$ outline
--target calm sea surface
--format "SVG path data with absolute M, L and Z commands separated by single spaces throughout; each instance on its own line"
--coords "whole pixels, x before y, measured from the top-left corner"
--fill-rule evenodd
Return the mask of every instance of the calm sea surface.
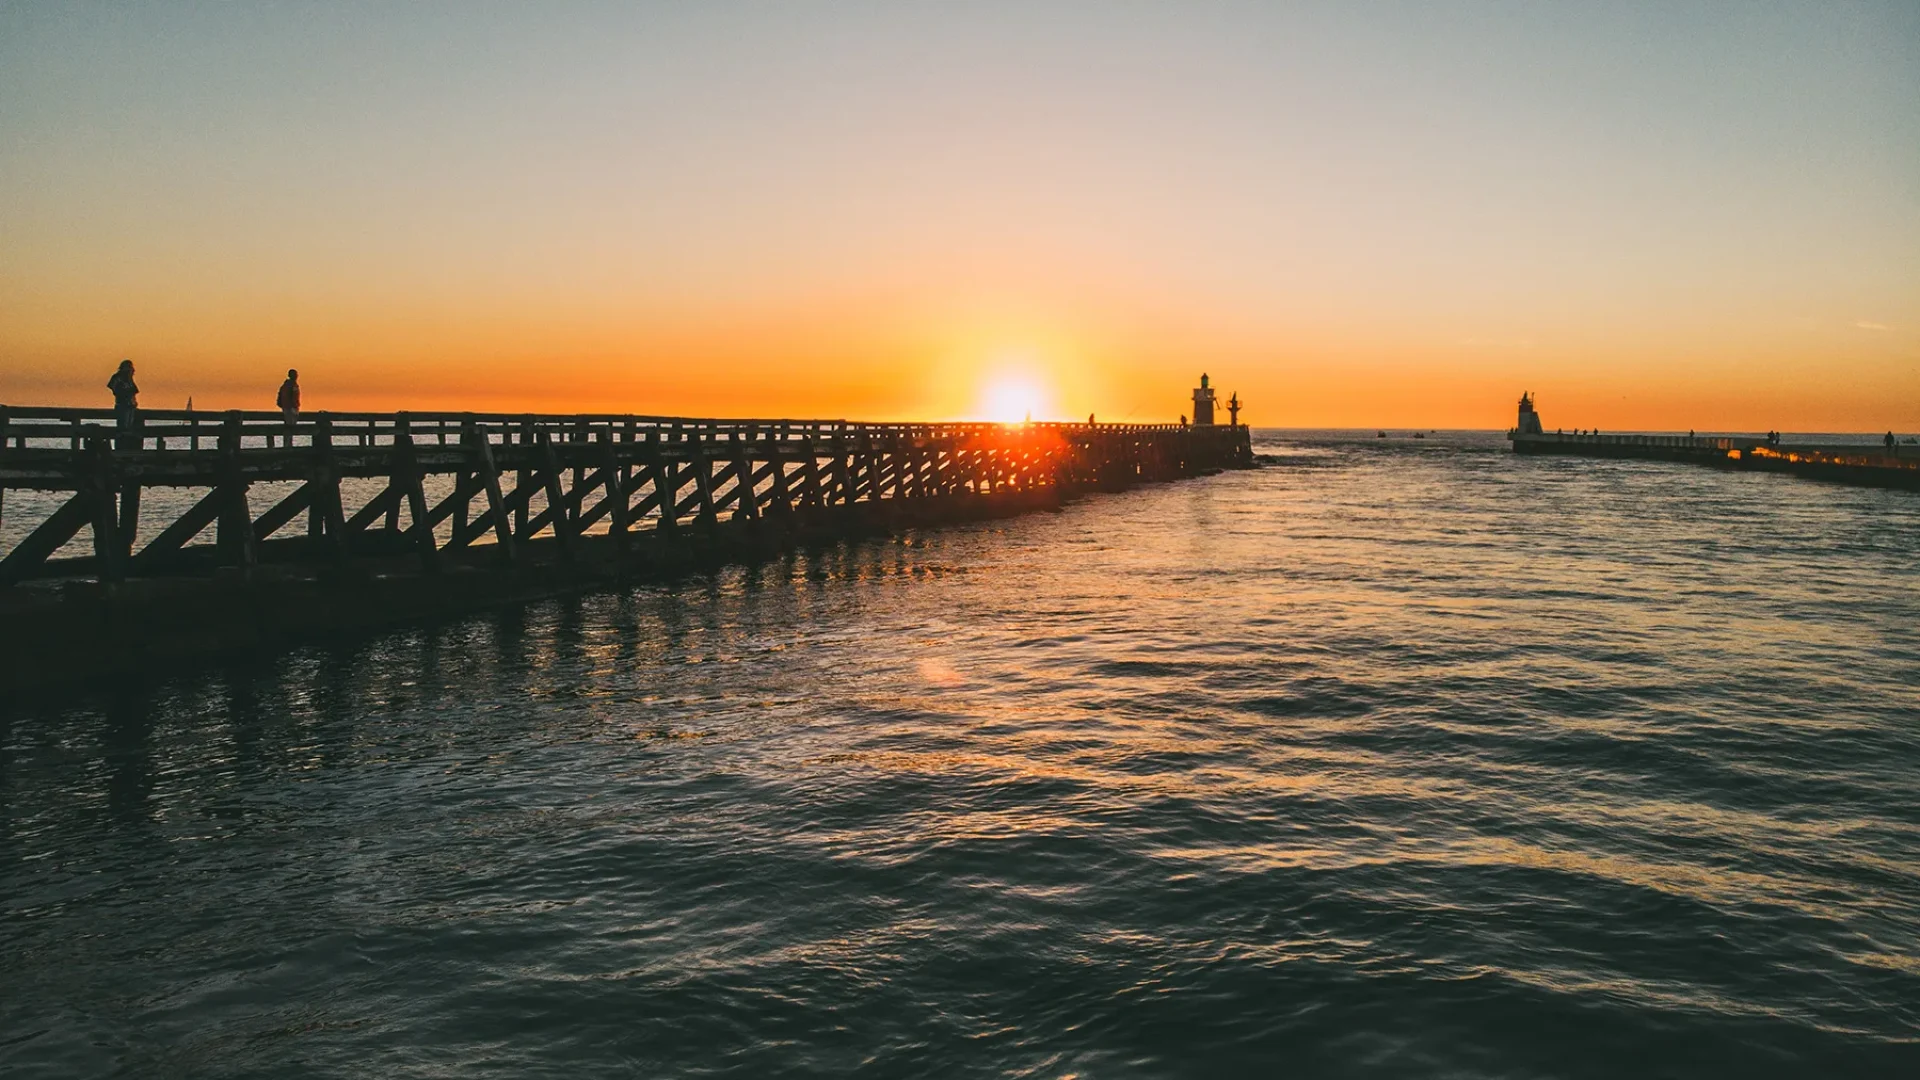
M 296 651 L 256 664 L 0 707 L 0 1072 L 12 1077 L 865 1075 L 886 1076 L 1920 1076 L 1920 496 L 1659 464 L 1516 458 L 1488 434 L 1405 439 L 1271 432 L 1256 439 L 1268 468 L 1083 500 L 1064 512 L 794 554 L 752 569 Z

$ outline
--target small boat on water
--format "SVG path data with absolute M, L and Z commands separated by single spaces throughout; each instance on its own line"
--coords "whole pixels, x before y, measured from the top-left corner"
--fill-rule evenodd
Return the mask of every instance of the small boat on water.
M 1416 432 L 1411 436 L 1415 439 L 1426 439 L 1426 433 Z
M 1383 429 L 1382 431 L 1378 431 L 1376 437 L 1381 439 L 1387 438 L 1387 434 Z

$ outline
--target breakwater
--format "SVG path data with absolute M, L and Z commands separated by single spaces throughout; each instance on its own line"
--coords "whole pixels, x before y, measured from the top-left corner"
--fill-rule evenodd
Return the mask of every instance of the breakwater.
M 1604 458 L 1622 458 L 1686 462 L 1719 468 L 1786 473 L 1814 479 L 1858 485 L 1920 490 L 1920 447 L 1884 449 L 1868 445 L 1777 444 L 1764 439 L 1740 437 L 1536 432 L 1515 428 L 1507 434 L 1517 454 L 1562 454 Z
M 864 424 L 841 421 L 713 420 L 666 417 L 444 413 L 317 413 L 289 424 L 280 413 L 148 412 L 134 430 L 119 430 L 106 410 L 0 408 L 0 614 L 0 678 L 14 685 L 102 673 L 384 623 L 419 619 L 619 584 L 627 579 L 750 558 L 792 545 L 1048 509 L 1080 493 L 1116 490 L 1252 464 L 1246 427 L 1100 424 Z

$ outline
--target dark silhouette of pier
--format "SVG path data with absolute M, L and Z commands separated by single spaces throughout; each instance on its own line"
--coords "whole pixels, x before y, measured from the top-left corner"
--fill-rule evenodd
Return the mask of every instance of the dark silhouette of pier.
M 798 420 L 717 420 L 617 415 L 520 415 L 457 413 L 323 413 L 146 411 L 129 426 L 111 410 L 0 407 L 0 523 L 9 524 L 5 491 L 51 492 L 55 502 L 11 544 L 0 543 L 0 677 L 26 681 L 336 629 L 436 615 L 603 586 L 638 575 L 752 557 L 787 545 L 1054 508 L 1075 495 L 1201 475 L 1252 463 L 1245 426 L 1027 423 L 876 424 Z
M 1650 434 L 1607 434 L 1590 431 L 1545 431 L 1528 393 L 1520 399 L 1517 425 L 1507 433 L 1515 452 L 1523 454 L 1558 454 L 1600 458 L 1659 460 L 1706 465 L 1719 468 L 1786 473 L 1816 479 L 1856 485 L 1920 490 L 1920 446 L 1904 447 L 1892 440 L 1880 446 L 1868 444 L 1783 444 L 1776 438 Z

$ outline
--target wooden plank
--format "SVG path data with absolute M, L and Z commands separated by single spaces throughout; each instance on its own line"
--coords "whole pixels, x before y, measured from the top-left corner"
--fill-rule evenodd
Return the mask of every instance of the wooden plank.
M 130 481 L 121 485 L 119 496 L 119 513 L 116 528 L 119 549 L 118 556 L 123 559 L 129 555 L 138 527 L 140 512 L 142 487 L 138 481 Z
M 499 479 L 500 473 L 495 461 L 490 442 L 483 431 L 476 426 L 470 424 L 463 438 L 469 439 L 469 448 L 475 459 L 475 469 L 488 500 L 488 510 L 478 524 L 483 524 L 490 520 L 503 558 L 510 562 L 517 560 L 514 536 Z
M 616 496 L 610 493 L 614 491 L 631 493 L 634 488 L 631 480 L 621 480 L 621 469 L 615 467 L 610 481 L 606 469 L 597 469 L 588 477 L 589 495 L 593 494 L 596 487 L 605 488 L 591 506 L 586 505 L 586 496 L 580 496 L 578 500 L 582 507 L 577 523 L 577 531 L 581 534 L 612 512 Z M 628 501 L 622 501 L 621 505 L 629 521 L 634 517 Z
M 504 492 L 500 514 L 496 517 L 490 504 L 488 509 L 471 520 L 465 532 L 461 533 L 455 546 L 466 546 L 492 529 L 497 534 L 503 526 L 512 535 L 511 522 L 517 509 L 527 505 L 537 490 L 536 484 Z
M 781 455 L 782 448 L 770 449 L 767 473 L 771 481 L 769 489 L 769 508 L 772 512 L 781 516 L 789 516 L 793 511 L 793 500 L 786 469 L 787 464 Z
M 324 543 L 326 532 L 326 514 L 320 498 L 310 496 L 308 503 L 307 534 L 312 546 L 317 548 Z M 322 413 L 316 420 L 310 453 L 316 461 L 329 462 L 332 436 L 330 418 Z M 308 486 L 325 486 L 325 477 L 330 470 L 316 469 L 309 475 Z
M 697 483 L 690 491 L 672 510 L 675 520 L 691 515 L 697 518 L 701 517 L 700 510 L 702 497 Z M 683 481 L 693 479 L 695 470 L 690 462 L 680 467 L 679 478 Z
M 256 540 L 265 539 L 292 521 L 302 512 L 312 508 L 314 490 L 311 480 L 291 493 L 255 520 L 253 530 Z
M 557 520 L 567 521 L 574 536 L 579 535 L 583 529 L 592 523 L 577 513 L 577 508 L 584 498 L 603 484 L 603 470 L 596 469 L 585 478 L 584 486 L 568 490 L 558 505 L 551 500 L 540 513 L 529 520 L 527 536 L 533 535 Z M 595 514 L 593 520 L 597 520 L 600 514 Z
M 754 483 L 754 471 L 744 444 L 736 444 L 734 450 L 735 455 L 732 466 L 737 496 L 735 501 L 737 506 L 735 517 L 754 522 L 760 521 L 759 497 Z
M 216 487 L 196 502 L 196 504 L 170 524 L 135 557 L 136 565 L 144 568 L 160 562 L 167 556 L 177 552 L 217 518 L 221 509 L 224 492 Z
M 905 498 L 918 499 L 924 497 L 926 480 L 923 475 L 924 461 L 921 451 L 915 446 L 908 444 L 897 451 L 903 475 L 896 492 Z
M 694 459 L 691 463 L 697 496 L 699 501 L 700 519 L 710 525 L 717 520 L 717 510 L 714 499 L 714 486 L 711 460 L 706 454 L 704 442 L 695 444 L 698 448 Z
M 817 451 L 809 438 L 806 453 L 802 460 L 800 470 L 802 499 L 805 505 L 812 507 L 825 506 L 826 496 L 821 480 Z
M 247 499 L 249 483 L 240 470 L 239 459 L 243 429 L 240 411 L 229 411 L 220 439 L 221 445 L 219 470 L 222 476 L 216 490 L 220 508 L 216 523 L 216 547 L 223 562 L 250 570 L 257 562 L 257 552 L 252 531 L 252 520 Z
M 402 492 L 390 483 L 345 522 L 345 532 L 350 535 L 360 533 L 370 526 L 375 519 L 386 516 L 399 505 L 402 498 Z
M 576 460 L 571 469 L 572 474 L 571 497 L 567 509 L 568 522 L 575 534 L 579 533 L 581 527 L 579 523 L 580 497 L 583 490 L 587 485 L 584 466 Z M 575 422 L 570 444 L 584 444 L 587 439 L 587 422 L 582 419 Z
M 216 521 L 216 545 L 224 562 L 244 568 L 250 568 L 257 564 L 257 550 L 252 532 L 252 520 L 248 503 L 248 484 L 243 480 L 220 486 L 216 491 L 220 496 L 221 509 Z
M 551 440 L 542 432 L 539 443 L 540 455 L 543 468 L 548 514 L 551 518 L 552 527 L 562 559 L 569 561 L 573 560 L 573 522 L 568 519 L 565 513 L 565 499 L 561 487 L 561 472 Z
M 476 473 L 471 468 L 463 468 L 456 471 L 454 492 L 448 497 L 453 503 L 454 517 L 452 531 L 456 535 L 468 524 L 471 501 L 474 495 L 480 493 Z
M 600 505 L 610 507 L 611 517 L 609 530 L 614 542 L 617 557 L 624 566 L 629 544 L 628 496 L 616 458 L 613 442 L 613 433 L 610 429 L 601 432 L 602 471 L 605 476 L 606 494 Z
M 394 439 L 392 485 L 401 489 L 406 502 L 410 523 L 408 532 L 421 561 L 422 570 L 430 574 L 439 571 L 440 561 L 433 520 L 427 504 L 424 489 L 424 474 L 418 464 L 409 416 L 403 413 L 397 416 Z
M 870 439 L 864 441 L 861 456 L 861 467 L 869 500 L 877 502 L 883 498 L 885 478 L 883 474 L 884 462 L 879 452 L 875 450 Z
M 527 497 L 519 500 L 513 515 L 513 530 L 516 537 L 529 535 L 526 527 L 531 495 L 535 481 L 533 472 L 523 466 L 516 471 L 515 493 L 527 492 Z M 518 441 L 521 448 L 520 460 L 525 461 L 526 448 L 532 445 L 535 437 L 532 417 L 522 417 Z
M 678 483 L 677 471 L 671 464 L 657 457 L 643 467 L 642 474 L 651 487 L 650 493 L 633 508 L 632 515 L 636 520 L 643 517 L 652 509 L 658 514 L 658 529 L 670 534 L 678 525 L 673 513 L 673 501 Z
M 711 474 L 709 484 L 714 493 L 713 506 L 715 513 L 725 510 L 737 502 L 743 489 L 737 484 L 738 476 L 737 463 L 730 460 L 719 460 L 714 463 L 718 466 Z M 734 486 L 726 487 L 729 480 L 737 481 Z
M 344 515 L 338 476 L 328 463 L 324 462 L 317 467 L 309 483 L 315 490 L 313 504 L 319 513 L 310 519 L 309 532 L 311 538 L 315 519 L 319 522 L 323 547 L 328 557 L 335 562 L 342 562 L 348 557 L 350 550 L 349 532 Z
M 95 509 L 95 493 L 80 490 L 26 537 L 0 562 L 0 586 L 13 585 L 31 576 L 59 549 L 89 524 Z
M 121 542 L 117 539 L 118 533 L 114 500 L 109 489 L 97 489 L 91 493 L 93 550 L 96 570 L 100 579 L 105 582 L 117 582 L 124 579 L 124 564 Z
M 852 455 L 845 453 L 840 437 L 836 436 L 831 468 L 832 482 L 834 486 L 829 499 L 831 505 L 832 496 L 837 496 L 843 505 L 850 505 L 856 500 L 856 495 L 850 461 Z
M 430 526 L 435 527 L 457 515 L 454 532 L 458 532 L 459 526 L 465 525 L 467 502 L 472 496 L 465 488 L 469 481 L 469 471 L 462 469 L 455 472 L 455 489 L 429 511 L 428 518 Z

